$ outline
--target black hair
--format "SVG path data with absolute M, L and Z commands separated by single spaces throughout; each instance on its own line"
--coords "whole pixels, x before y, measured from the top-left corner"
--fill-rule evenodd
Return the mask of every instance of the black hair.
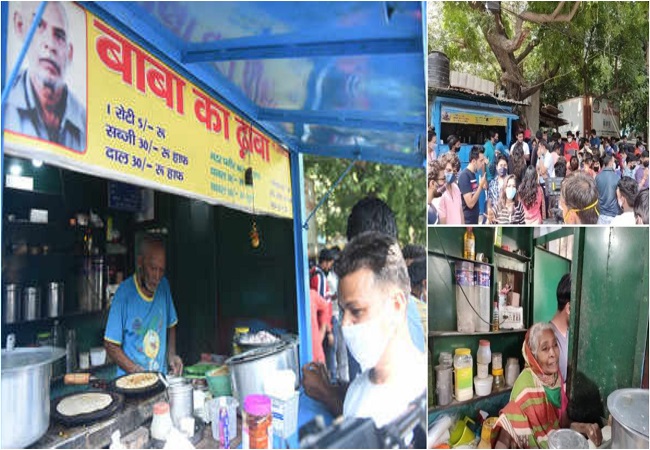
M 494 136 L 498 134 L 497 131 L 493 130 L 489 130 L 488 134 L 490 139 L 494 138 Z
M 558 160 L 554 166 L 554 170 L 555 174 L 556 177 L 563 178 L 566 176 L 567 167 L 566 166 L 566 162 L 562 159 L 558 159 Z
M 537 199 L 539 184 L 536 169 L 532 166 L 527 166 L 520 184 L 518 188 L 520 199 L 525 207 L 530 208 L 534 204 Z
M 499 154 L 499 155 L 496 159 L 495 166 L 502 160 L 506 162 L 507 164 L 508 160 L 503 154 Z
M 348 275 L 364 268 L 372 271 L 374 276 L 374 283 L 393 284 L 400 288 L 407 297 L 410 292 L 410 281 L 406 265 L 399 245 L 393 237 L 377 231 L 368 231 L 360 234 L 350 241 L 343 250 L 339 258 L 334 264 L 333 270 L 341 280 Z
M 427 254 L 426 250 L 423 246 L 414 244 L 407 244 L 402 250 L 403 256 L 405 260 L 410 259 L 414 260 L 422 258 L 426 258 Z
M 523 129 L 519 129 L 516 133 L 516 137 L 517 136 L 521 135 L 519 134 L 524 135 L 524 131 Z
M 579 219 L 581 224 L 596 224 L 598 221 L 598 192 L 594 178 L 578 171 L 563 179 L 561 190 L 561 195 L 568 209 L 574 209 Z M 596 206 L 585 209 L 593 204 Z
M 548 150 L 549 148 L 549 146 L 545 140 L 541 139 L 540 139 L 538 143 L 538 147 L 541 146 Z
M 601 162 L 602 167 L 607 167 L 612 160 L 613 158 L 613 156 L 608 154 L 604 156 Z
M 383 201 L 377 198 L 367 196 L 358 201 L 353 207 L 348 218 L 346 235 L 348 240 L 352 240 L 356 236 L 365 231 L 377 231 L 388 235 L 396 239 L 398 235 L 396 222 L 394 214 L 390 207 Z
M 521 143 L 517 142 L 514 146 L 510 156 L 509 167 L 508 171 L 510 174 L 514 174 L 517 178 L 518 185 L 522 181 L 527 165 L 524 155 L 523 146 Z
M 333 261 L 334 259 L 329 249 L 325 248 L 324 248 L 320 251 L 318 260 L 319 264 L 328 261 Z
M 574 156 L 573 155 L 570 159 L 569 164 L 569 168 L 570 168 L 572 172 L 576 172 L 579 168 L 579 161 L 578 157 Z
M 408 267 L 408 273 L 410 281 L 411 287 L 411 291 L 415 296 L 421 293 L 422 282 L 427 279 L 427 266 L 425 258 L 421 258 L 413 261 Z
M 595 129 L 591 129 L 591 133 L 592 135 L 596 135 L 596 130 Z
M 644 150 L 641 155 L 642 158 L 648 158 L 649 156 L 648 150 Z
M 630 207 L 633 207 L 638 193 L 638 184 L 635 179 L 625 176 L 618 181 L 617 186 L 622 196 Z
M 483 146 L 476 145 L 471 148 L 469 156 L 469 160 L 470 164 L 473 161 L 477 160 L 479 158 L 479 154 L 485 152 L 485 150 Z
M 428 131 L 428 139 L 429 143 L 431 141 L 433 137 L 436 137 L 436 133 L 434 129 L 432 128 L 431 127 Z
M 648 224 L 649 222 L 648 214 L 649 216 L 648 193 L 648 188 L 644 188 L 646 189 L 641 190 L 636 197 L 634 204 L 634 211 L 635 217 L 641 218 L 643 224 Z
M 539 129 L 536 133 L 536 137 L 538 140 L 542 140 L 543 136 L 543 132 L 540 130 Z
M 571 294 L 571 274 L 567 272 L 560 280 L 557 287 L 556 294 L 557 299 L 558 311 L 563 311 L 566 305 L 570 302 Z
M 447 140 L 448 145 L 450 150 L 452 150 L 455 145 L 459 142 L 459 139 L 454 135 L 450 135 Z

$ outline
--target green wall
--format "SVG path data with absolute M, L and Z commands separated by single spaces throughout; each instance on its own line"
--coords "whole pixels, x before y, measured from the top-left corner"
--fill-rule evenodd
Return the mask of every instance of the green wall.
M 617 388 L 640 387 L 643 361 L 648 335 L 648 259 L 649 249 L 647 228 L 613 228 L 591 227 L 578 229 L 574 249 L 572 279 L 577 281 L 572 285 L 572 308 L 570 338 L 570 365 L 568 379 L 568 388 L 571 405 L 569 412 L 574 420 L 589 421 L 605 416 L 607 396 Z
M 534 281 L 534 287 L 533 322 L 547 322 L 551 320 L 557 311 L 557 287 L 560 280 L 565 274 L 570 272 L 571 265 L 570 261 L 557 255 L 540 248 L 535 248 L 534 267 L 533 275 Z

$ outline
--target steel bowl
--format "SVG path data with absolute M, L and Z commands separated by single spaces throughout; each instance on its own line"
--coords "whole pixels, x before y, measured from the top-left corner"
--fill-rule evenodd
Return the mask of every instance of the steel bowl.
M 648 390 L 642 389 L 621 389 L 613 392 L 607 397 L 607 406 L 612 418 L 612 448 L 649 449 L 649 395 Z

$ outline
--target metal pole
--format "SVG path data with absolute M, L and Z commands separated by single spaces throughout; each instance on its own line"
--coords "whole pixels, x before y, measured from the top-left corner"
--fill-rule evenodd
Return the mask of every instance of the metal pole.
M 358 150 L 356 153 L 356 159 L 351 162 L 346 169 L 336 181 L 325 194 L 321 199 L 314 209 L 310 213 L 302 226 L 306 231 L 308 228 L 308 223 L 315 214 L 331 194 L 347 175 L 351 170 L 354 165 L 360 158 L 360 153 Z
M 3 107 L 13 84 L 28 50 L 31 44 L 32 39 L 43 15 L 47 2 L 42 1 L 37 10 L 25 40 L 13 69 L 5 85 L 2 93 L 1 102 Z
M 307 247 L 307 237 L 306 232 L 301 225 L 305 214 L 304 193 L 304 178 L 302 154 L 292 150 L 290 154 L 293 218 L 295 272 L 297 296 L 297 306 L 300 361 L 301 366 L 310 362 L 313 358 L 312 345 L 311 312 L 308 278 Z

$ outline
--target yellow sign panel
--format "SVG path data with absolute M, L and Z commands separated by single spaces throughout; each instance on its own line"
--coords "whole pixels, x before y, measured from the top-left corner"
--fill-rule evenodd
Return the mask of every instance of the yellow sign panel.
M 507 118 L 503 117 L 483 115 L 477 113 L 463 112 L 450 112 L 443 109 L 442 114 L 442 122 L 449 123 L 494 126 L 507 126 Z
M 223 105 L 93 15 L 70 3 L 62 3 L 69 14 L 85 14 L 85 29 L 75 35 L 74 47 L 76 52 L 85 50 L 86 92 L 74 91 L 75 86 L 68 82 L 66 110 L 57 136 L 43 132 L 48 127 L 16 114 L 16 120 L 7 121 L 5 137 L 8 148 L 20 156 L 32 157 L 34 152 L 48 160 L 109 177 L 162 189 L 245 210 L 292 218 L 290 163 L 288 152 L 276 142 L 245 119 Z M 22 103 L 29 105 L 30 95 L 19 89 L 14 95 L 17 112 Z M 31 73 L 38 71 L 29 66 L 18 80 L 27 86 L 32 82 Z M 247 169 L 254 185 L 245 183 Z

